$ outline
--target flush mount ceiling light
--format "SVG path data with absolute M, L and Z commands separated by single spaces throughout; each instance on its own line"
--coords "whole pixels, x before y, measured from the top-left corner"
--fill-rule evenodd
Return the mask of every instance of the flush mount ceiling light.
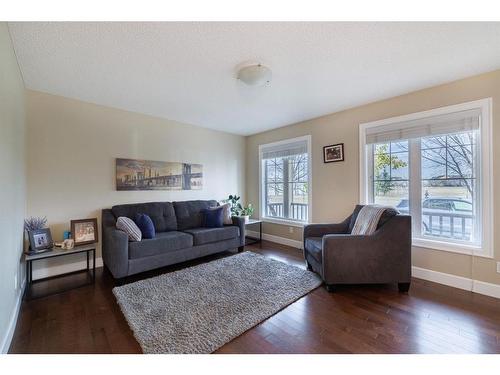
M 261 64 L 255 64 L 246 66 L 239 69 L 237 74 L 237 78 L 246 84 L 250 86 L 263 86 L 269 84 L 272 78 L 272 71 L 267 67 Z

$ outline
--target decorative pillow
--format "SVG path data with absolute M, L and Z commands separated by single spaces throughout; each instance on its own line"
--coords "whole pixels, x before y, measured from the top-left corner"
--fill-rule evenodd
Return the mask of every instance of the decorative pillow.
M 223 208 L 223 224 L 229 225 L 233 224 L 231 214 L 231 203 L 224 203 L 219 206 Z
M 146 239 L 150 239 L 155 238 L 155 229 L 154 224 L 151 218 L 146 214 L 137 213 L 135 217 L 135 222 L 139 228 L 142 234 L 142 238 Z
M 202 209 L 201 212 L 203 216 L 203 220 L 202 222 L 204 227 L 212 228 L 216 228 L 223 227 L 223 212 L 224 208 L 221 206 L 213 208 Z
M 137 225 L 130 218 L 121 216 L 122 217 L 118 217 L 116 224 L 116 228 L 119 230 L 123 231 L 127 234 L 130 241 L 141 241 L 142 237 L 141 231 Z

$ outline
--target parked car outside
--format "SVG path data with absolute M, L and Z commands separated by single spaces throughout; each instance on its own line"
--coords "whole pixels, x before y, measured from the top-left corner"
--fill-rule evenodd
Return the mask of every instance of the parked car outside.
M 423 234 L 433 236 L 451 238 L 469 241 L 472 233 L 473 206 L 472 201 L 460 198 L 450 197 L 433 197 L 431 198 L 425 198 L 422 202 L 422 226 Z M 409 214 L 409 199 L 402 199 L 396 207 L 401 213 Z

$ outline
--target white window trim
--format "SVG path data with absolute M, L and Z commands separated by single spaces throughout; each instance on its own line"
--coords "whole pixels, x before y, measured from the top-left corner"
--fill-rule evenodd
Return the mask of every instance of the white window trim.
M 480 196 L 482 233 L 481 246 L 453 243 L 430 239 L 412 238 L 412 245 L 420 247 L 490 258 L 494 258 L 494 245 L 493 184 L 493 158 L 492 135 L 492 97 L 478 100 L 395 117 L 361 124 L 359 126 L 359 147 L 360 173 L 359 177 L 360 185 L 360 202 L 365 205 L 369 200 L 369 190 L 367 184 L 369 180 L 368 157 L 366 150 L 366 129 L 433 116 L 443 115 L 460 111 L 475 109 L 481 109 L 480 138 L 480 152 L 481 162 L 480 175 L 481 187 Z
M 312 158 L 311 135 L 307 135 L 299 137 L 259 145 L 259 219 L 263 221 L 276 224 L 280 224 L 298 227 L 302 227 L 311 222 L 312 218 Z M 262 149 L 266 147 L 275 146 L 304 140 L 307 142 L 308 158 L 308 221 L 306 222 L 299 221 L 288 219 L 270 217 L 264 216 L 265 210 L 264 204 L 265 200 L 264 193 L 262 187 L 263 183 L 262 178 Z

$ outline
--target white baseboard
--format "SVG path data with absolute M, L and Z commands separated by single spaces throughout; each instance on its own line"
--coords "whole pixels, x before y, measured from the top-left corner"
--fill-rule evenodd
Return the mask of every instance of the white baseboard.
M 80 270 L 84 270 L 86 267 L 86 260 L 80 261 L 58 265 L 51 266 L 38 269 L 33 269 L 33 280 L 35 281 L 38 279 L 55 276 L 61 274 L 68 273 Z M 103 266 L 103 262 L 101 257 L 96 258 L 96 268 Z M 92 260 L 90 260 L 90 264 L 92 265 Z
M 302 241 L 299 241 L 286 238 L 278 236 L 262 233 L 262 239 L 265 240 L 293 247 L 300 249 L 303 249 L 303 245 Z M 257 238 L 259 237 L 259 232 L 254 231 L 246 230 L 246 235 Z
M 438 283 L 457 288 L 496 298 L 500 298 L 500 285 L 485 282 L 464 277 L 440 272 L 413 266 L 412 269 L 412 276 L 418 278 Z
M 19 290 L 14 308 L 12 311 L 8 326 L 7 331 L 1 341 L 0 354 L 4 354 L 8 353 L 12 340 L 15 330 L 17 322 L 23 296 L 26 284 L 26 280 L 24 280 L 22 285 Z
M 473 280 L 473 286 L 472 291 L 476 293 L 481 294 L 500 299 L 500 285 L 485 282 L 477 280 Z
M 465 290 L 485 295 L 496 298 L 500 298 L 500 285 L 485 282 L 455 275 L 440 272 L 413 266 L 412 269 L 412 276 L 418 278 Z M 264 233 L 262 233 L 262 239 L 300 249 L 303 249 L 303 242 Z M 259 233 L 254 231 L 246 231 L 247 235 L 258 238 Z

